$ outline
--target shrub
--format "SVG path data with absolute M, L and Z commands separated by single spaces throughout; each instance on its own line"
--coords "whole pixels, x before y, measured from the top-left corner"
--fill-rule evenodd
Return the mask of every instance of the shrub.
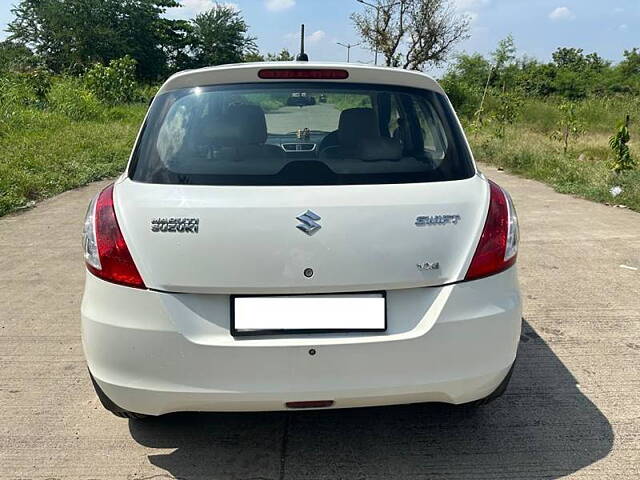
M 468 84 L 455 77 L 446 77 L 441 83 L 442 86 L 459 116 L 464 118 L 471 119 L 477 112 L 481 103 L 483 90 L 474 86 Z
M 45 102 L 48 93 L 51 86 L 52 79 L 51 76 L 51 72 L 44 68 L 35 68 L 22 74 L 26 81 L 27 85 L 31 88 L 37 99 L 41 104 Z
M 38 97 L 34 89 L 25 75 L 17 73 L 9 73 L 0 77 L 0 103 L 5 105 L 24 106 L 37 103 Z
M 53 82 L 47 97 L 50 108 L 54 111 L 61 113 L 74 120 L 89 120 L 99 118 L 103 112 L 103 108 L 94 94 L 86 88 L 78 79 L 70 77 L 61 77 Z
M 148 104 L 154 97 L 157 93 L 159 89 L 159 85 L 143 85 L 139 87 L 138 91 L 136 100 L 139 100 Z
M 635 167 L 636 163 L 632 155 L 628 144 L 631 138 L 629 127 L 629 117 L 627 116 L 626 121 L 620 124 L 617 133 L 610 137 L 609 142 L 610 147 L 613 152 L 614 157 L 610 163 L 610 167 L 614 172 L 619 173 L 623 171 L 631 170 Z
M 97 63 L 87 71 L 84 77 L 87 86 L 92 93 L 101 101 L 108 104 L 128 103 L 140 98 L 137 94 L 137 86 L 135 77 L 136 67 L 136 61 L 128 56 L 110 61 L 108 66 Z
M 582 124 L 578 118 L 576 111 L 576 104 L 573 102 L 564 101 L 560 106 L 561 118 L 558 124 L 558 129 L 552 133 L 552 138 L 562 142 L 564 154 L 567 154 L 571 138 L 580 136 L 583 132 L 583 128 Z
M 506 125 L 513 125 L 518 118 L 523 104 L 522 98 L 517 94 L 513 92 L 504 92 L 497 97 L 497 103 L 495 109 L 494 117 L 497 123 L 496 137 L 503 138 L 505 134 Z
M 28 75 L 20 73 L 6 73 L 0 77 L 0 136 L 6 134 L 11 128 L 20 127 L 30 112 L 29 107 L 40 105 L 44 102 L 39 98 L 39 92 L 35 89 L 30 77 Z

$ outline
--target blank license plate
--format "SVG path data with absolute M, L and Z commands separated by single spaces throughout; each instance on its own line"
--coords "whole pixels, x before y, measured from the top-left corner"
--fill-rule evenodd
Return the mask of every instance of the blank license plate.
M 363 331 L 384 331 L 386 327 L 386 299 L 384 293 L 375 293 L 371 294 L 279 296 L 262 296 L 258 297 L 242 296 L 231 298 L 231 327 L 233 335 L 249 335 L 273 333 L 293 333 Z

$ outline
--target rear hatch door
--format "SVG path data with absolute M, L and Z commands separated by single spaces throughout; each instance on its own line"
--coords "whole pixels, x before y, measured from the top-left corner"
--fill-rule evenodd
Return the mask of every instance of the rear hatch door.
M 147 184 L 124 179 L 117 183 L 114 193 L 117 217 L 130 250 L 147 287 L 162 291 L 198 293 L 304 293 L 369 291 L 441 285 L 462 280 L 475 250 L 485 219 L 489 195 L 486 181 L 478 175 L 466 180 L 417 184 L 324 186 L 211 186 Z M 197 233 L 191 228 L 158 228 L 158 224 L 176 225 L 197 219 Z M 305 276 L 305 269 L 313 269 L 312 277 Z

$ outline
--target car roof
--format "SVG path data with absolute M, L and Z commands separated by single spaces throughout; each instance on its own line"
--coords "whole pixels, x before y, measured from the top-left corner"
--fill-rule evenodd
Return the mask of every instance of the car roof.
M 179 72 L 170 77 L 159 90 L 158 94 L 179 89 L 201 86 L 246 83 L 311 82 L 315 80 L 281 80 L 261 79 L 257 76 L 260 69 L 342 69 L 350 72 L 347 80 L 319 80 L 319 82 L 377 84 L 410 87 L 430 90 L 440 93 L 445 93 L 438 83 L 432 78 L 424 73 L 396 68 L 347 63 L 299 62 L 256 62 L 248 63 L 223 65 Z

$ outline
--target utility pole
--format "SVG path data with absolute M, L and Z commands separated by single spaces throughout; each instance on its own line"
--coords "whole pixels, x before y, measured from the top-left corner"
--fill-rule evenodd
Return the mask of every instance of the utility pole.
M 350 50 L 353 46 L 354 47 L 361 45 L 361 43 L 354 44 L 348 43 L 344 44 L 346 43 L 337 42 L 337 44 L 346 48 L 347 50 L 347 63 L 351 62 L 350 61 Z

